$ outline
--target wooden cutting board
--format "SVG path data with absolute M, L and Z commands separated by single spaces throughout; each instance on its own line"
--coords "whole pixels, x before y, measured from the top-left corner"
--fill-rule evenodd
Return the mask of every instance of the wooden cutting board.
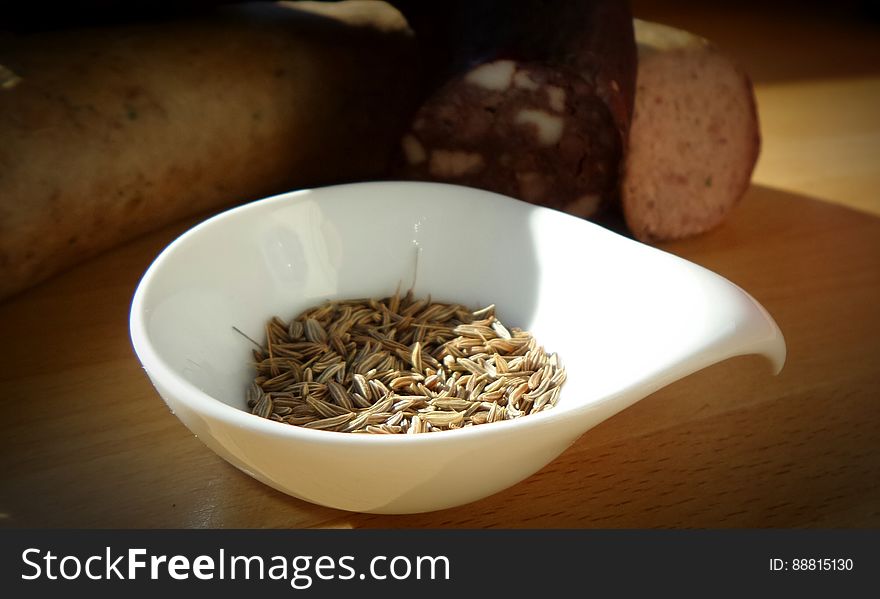
M 127 322 L 130 299 L 140 277 L 158 251 L 196 221 L 183 222 L 118 249 L 0 305 L 3 341 L 0 358 L 0 525 L 10 527 L 796 527 L 880 526 L 880 218 L 829 203 L 756 185 L 724 226 L 704 237 L 663 246 L 667 250 L 712 269 L 748 290 L 771 312 L 786 336 L 790 355 L 782 374 L 774 378 L 761 358 L 737 358 L 712 367 L 665 388 L 588 432 L 558 459 L 522 483 L 482 501 L 446 511 L 402 517 L 351 514 L 304 503 L 261 485 L 215 456 L 170 413 L 151 386 L 131 350 Z

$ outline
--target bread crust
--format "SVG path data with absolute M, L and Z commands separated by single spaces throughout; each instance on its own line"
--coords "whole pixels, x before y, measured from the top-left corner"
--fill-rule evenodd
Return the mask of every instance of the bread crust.
M 292 8 L 264 3 L 223 8 L 188 18 L 91 28 L 54 30 L 0 39 L 0 64 L 17 77 L 0 91 L 0 299 L 129 239 L 185 217 L 300 187 L 383 176 L 402 125 L 399 115 L 413 109 L 407 98 L 414 84 L 405 78 L 415 72 L 409 37 L 346 24 Z

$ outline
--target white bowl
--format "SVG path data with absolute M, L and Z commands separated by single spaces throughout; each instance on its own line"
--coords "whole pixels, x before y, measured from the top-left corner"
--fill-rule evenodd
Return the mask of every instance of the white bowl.
M 749 353 L 764 354 L 779 371 L 786 355 L 783 337 L 769 314 L 742 289 L 703 268 L 580 219 L 481 190 L 441 184 L 385 182 L 353 184 L 290 193 L 234 208 L 193 228 L 167 247 L 146 272 L 134 296 L 129 326 L 134 348 L 154 386 L 175 415 L 210 448 L 244 472 L 274 488 L 307 501 L 344 510 L 380 513 L 407 513 L 436 510 L 477 500 L 517 483 L 553 460 L 587 430 L 666 384 L 723 359 Z M 416 435 L 362 435 L 305 429 L 260 418 L 246 412 L 245 391 L 252 378 L 250 343 L 233 330 L 233 326 L 262 342 L 264 322 L 274 314 L 288 319 L 304 308 L 330 298 L 382 297 L 414 284 L 416 294 L 478 307 L 495 302 L 501 321 L 530 330 L 548 350 L 558 352 L 570 375 L 555 409 L 522 418 L 451 431 Z

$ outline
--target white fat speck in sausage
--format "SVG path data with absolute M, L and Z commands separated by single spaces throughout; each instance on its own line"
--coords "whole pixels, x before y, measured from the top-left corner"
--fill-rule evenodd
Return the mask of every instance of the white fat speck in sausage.
M 538 141 L 542 145 L 548 146 L 556 143 L 561 139 L 564 126 L 564 122 L 562 118 L 551 114 L 543 110 L 531 109 L 522 109 L 517 113 L 515 122 L 520 125 L 531 125 L 536 129 Z
M 432 175 L 436 177 L 458 177 L 476 172 L 483 168 L 484 164 L 484 160 L 481 154 L 473 152 L 446 150 L 435 150 L 431 152 L 429 170 Z
M 526 70 L 518 70 L 513 78 L 513 83 L 515 87 L 530 90 L 537 90 L 540 86 L 530 75 Z
M 426 152 L 423 146 L 416 137 L 410 134 L 406 134 L 402 139 L 402 147 L 406 158 L 409 164 L 415 165 L 423 163 L 426 160 L 427 156 Z
M 551 109 L 557 112 L 562 112 L 565 110 L 566 94 L 565 90 L 560 87 L 551 85 L 546 87 L 546 91 L 548 96 L 549 105 Z
M 515 62 L 508 60 L 499 60 L 480 65 L 469 72 L 465 77 L 465 81 L 469 83 L 486 89 L 498 91 L 503 91 L 509 88 L 511 84 L 515 70 Z

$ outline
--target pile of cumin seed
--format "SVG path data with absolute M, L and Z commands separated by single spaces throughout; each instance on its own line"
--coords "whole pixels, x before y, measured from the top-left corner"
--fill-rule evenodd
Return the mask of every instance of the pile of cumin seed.
M 288 323 L 275 316 L 266 325 L 266 345 L 253 352 L 257 375 L 247 394 L 247 403 L 253 415 L 308 428 L 352 433 L 411 434 L 455 429 L 515 418 L 554 407 L 567 376 L 557 354 L 548 354 L 529 333 L 517 328 L 508 329 L 496 318 L 494 304 L 475 312 L 455 303 L 432 302 L 430 297 L 415 300 L 411 290 L 401 298 L 399 291 L 387 298 L 330 301 L 302 312 Z

